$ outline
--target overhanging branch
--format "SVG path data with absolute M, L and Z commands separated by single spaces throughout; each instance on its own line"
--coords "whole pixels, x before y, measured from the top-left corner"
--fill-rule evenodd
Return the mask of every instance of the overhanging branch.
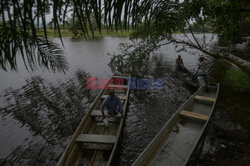
M 205 54 L 210 56 L 216 59 L 224 59 L 228 60 L 232 62 L 237 66 L 246 74 L 250 77 L 250 63 L 239 57 L 229 53 L 213 53 L 206 50 L 202 47 L 186 41 L 180 40 L 178 40 L 172 37 L 167 37 L 168 40 L 172 42 L 177 44 L 181 44 L 186 45 L 192 48 L 199 50 Z

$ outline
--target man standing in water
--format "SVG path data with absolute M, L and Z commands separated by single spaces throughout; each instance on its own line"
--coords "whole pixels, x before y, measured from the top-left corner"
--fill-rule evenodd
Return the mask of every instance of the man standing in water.
M 184 71 L 185 69 L 182 58 L 181 59 L 181 55 L 178 55 L 178 59 L 177 57 L 176 62 L 178 71 Z
M 107 124 L 107 120 L 105 119 L 104 108 L 106 107 L 108 111 L 108 114 L 111 115 L 117 115 L 119 111 L 123 117 L 123 105 L 119 97 L 117 96 L 115 96 L 115 94 L 114 90 L 110 90 L 109 95 L 107 98 L 105 98 L 101 105 L 101 109 L 100 107 L 103 117 L 103 121 L 106 125 Z
M 209 69 L 208 64 L 206 62 L 204 57 L 200 57 L 199 60 L 200 63 L 197 71 L 193 78 L 193 81 L 196 82 L 197 82 L 198 77 L 203 77 L 203 79 L 205 83 L 205 89 L 207 93 L 208 91 L 208 74 L 209 70 L 208 72 Z

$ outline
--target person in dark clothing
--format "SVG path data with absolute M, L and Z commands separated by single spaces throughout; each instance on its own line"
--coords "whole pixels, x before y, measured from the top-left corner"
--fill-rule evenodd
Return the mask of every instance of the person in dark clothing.
M 178 58 L 176 59 L 177 69 L 180 71 L 184 71 L 185 69 L 182 58 L 181 59 L 181 55 L 178 55 Z
M 109 115 L 115 115 L 119 112 L 120 112 L 122 116 L 123 114 L 123 105 L 119 97 L 115 95 L 115 94 L 114 90 L 110 90 L 109 95 L 107 98 L 105 98 L 101 105 L 101 109 L 100 107 L 104 120 L 105 118 L 104 109 L 106 106 Z

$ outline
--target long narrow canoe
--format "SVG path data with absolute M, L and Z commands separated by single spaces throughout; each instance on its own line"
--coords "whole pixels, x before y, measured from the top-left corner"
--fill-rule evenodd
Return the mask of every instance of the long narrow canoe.
M 127 75 L 113 75 L 111 79 L 114 79 L 114 85 L 106 84 L 94 101 L 92 105 L 86 114 L 83 118 L 74 134 L 65 151 L 58 162 L 58 166 L 66 166 L 89 165 L 101 165 L 108 166 L 112 164 L 113 160 L 117 147 L 124 121 L 124 116 L 126 115 L 126 111 L 128 100 L 129 90 L 130 82 L 125 79 L 131 76 Z M 104 111 L 109 122 L 108 126 L 103 123 L 102 115 L 100 110 L 100 106 L 103 101 L 108 95 L 108 93 L 112 88 L 115 92 L 116 96 L 120 97 L 123 104 L 123 117 L 119 114 L 112 116 L 107 115 L 107 110 Z M 124 85 L 118 85 L 118 81 L 119 83 L 122 78 Z M 116 79 L 120 79 L 119 81 Z
M 203 133 L 213 112 L 216 102 L 219 90 L 219 84 L 209 84 L 209 94 L 202 88 L 196 91 L 178 110 L 164 126 L 156 136 L 146 148 L 139 156 L 133 164 L 133 166 L 182 166 L 186 165 Z
M 196 83 L 195 83 L 192 81 L 193 75 L 188 69 L 184 68 L 184 71 L 179 71 L 176 66 L 176 72 L 178 76 L 179 74 L 179 77 L 185 82 L 183 83 L 189 87 L 196 88 L 198 89 L 199 85 L 199 81 L 198 79 Z

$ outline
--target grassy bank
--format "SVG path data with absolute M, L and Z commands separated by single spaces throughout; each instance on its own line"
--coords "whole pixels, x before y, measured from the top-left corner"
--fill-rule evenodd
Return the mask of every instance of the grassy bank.
M 130 35 L 131 32 L 132 34 L 132 30 L 128 31 L 124 31 L 123 29 L 123 31 L 119 30 L 118 31 L 106 32 L 108 31 L 104 29 L 101 31 L 101 35 L 98 31 L 94 31 L 94 34 L 95 38 L 105 37 L 109 36 L 110 37 L 126 37 Z M 62 37 L 72 37 L 75 35 L 72 32 L 66 29 L 65 31 L 65 29 L 61 29 L 61 33 Z M 56 32 L 52 29 L 48 29 L 47 32 L 47 36 L 50 37 L 59 37 L 58 33 Z M 39 36 L 44 36 L 44 34 L 43 30 L 39 30 L 38 33 Z M 91 32 L 89 32 L 89 37 L 92 38 Z
M 231 120 L 235 122 L 235 123 L 245 127 L 245 128 L 250 129 L 250 94 L 250 79 L 245 73 L 238 69 L 233 68 L 229 65 L 223 61 L 216 61 L 213 67 L 213 72 L 211 73 L 211 77 L 212 77 L 214 82 L 218 82 L 221 84 L 220 93 L 220 101 L 222 105 L 222 110 L 223 110 L 230 116 Z

